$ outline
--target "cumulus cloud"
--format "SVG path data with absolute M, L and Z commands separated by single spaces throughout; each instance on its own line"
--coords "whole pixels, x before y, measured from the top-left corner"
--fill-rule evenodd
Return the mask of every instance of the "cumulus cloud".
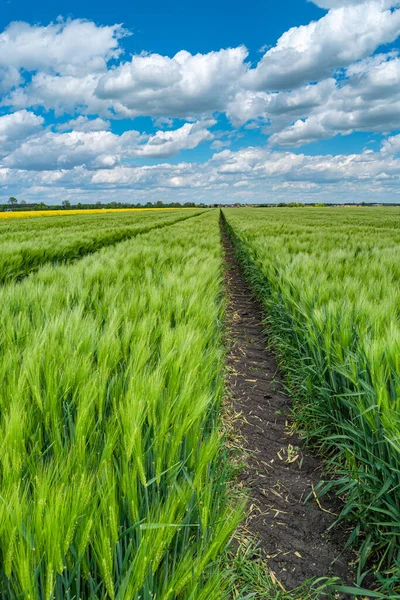
M 50 198 L 73 189 L 88 200 L 94 191 L 108 200 L 116 190 L 133 188 L 148 198 L 162 190 L 166 198 L 173 193 L 177 199 L 196 193 L 196 200 L 226 197 L 260 197 L 266 194 L 323 193 L 332 188 L 336 195 L 345 183 L 344 193 L 369 185 L 374 194 L 395 193 L 400 178 L 400 136 L 388 134 L 397 131 L 400 117 L 400 58 L 396 49 L 385 53 L 380 46 L 393 42 L 400 34 L 400 10 L 388 0 L 315 0 L 318 5 L 329 11 L 317 21 L 287 30 L 272 47 L 267 48 L 258 64 L 251 65 L 244 45 L 196 55 L 183 50 L 171 57 L 142 52 L 124 60 L 121 38 L 126 34 L 121 25 L 102 26 L 83 20 L 60 21 L 43 26 L 12 22 L 0 35 L 0 107 L 10 113 L 0 116 L 0 183 L 4 191 L 18 182 L 22 189 L 31 190 L 31 197 L 42 194 Z M 386 138 L 380 151 L 346 155 L 307 156 L 289 149 L 340 134 L 349 135 L 355 131 L 382 132 Z M 167 159 L 205 143 L 216 152 L 209 160 L 169 164 Z M 149 135 L 127 121 L 142 116 L 150 116 L 157 131 Z M 112 119 L 124 119 L 125 133 L 115 134 L 111 129 Z M 243 135 L 264 146 L 252 147 Z M 174 129 L 174 119 L 186 120 Z M 225 148 L 235 139 L 235 151 Z
M 255 120 L 271 121 L 279 126 L 281 122 L 285 123 L 299 116 L 310 113 L 314 108 L 324 105 L 331 95 L 336 89 L 336 80 L 332 78 L 312 85 L 306 85 L 294 90 L 270 93 L 245 90 L 239 91 L 233 99 L 227 106 L 226 113 L 232 121 L 234 125 L 242 125 L 248 121 Z
M 393 155 L 400 152 L 400 135 L 396 135 L 394 136 L 390 136 L 386 141 L 385 139 L 382 145 L 382 153 L 386 155 Z
M 381 45 L 392 42 L 400 35 L 400 10 L 388 8 L 382 0 L 378 0 L 331 9 L 323 18 L 303 26 L 291 28 L 282 35 L 275 46 L 267 51 L 255 69 L 250 70 L 244 77 L 243 85 L 256 90 L 272 90 L 291 89 L 308 82 L 316 81 L 330 76 L 332 70 L 345 66 L 368 55 Z
M 35 171 L 62 170 L 70 170 L 80 166 L 89 169 L 112 168 L 124 159 L 141 158 L 164 158 L 173 156 L 182 150 L 194 148 L 203 142 L 214 139 L 209 129 L 215 124 L 214 120 L 187 123 L 178 129 L 169 131 L 159 131 L 149 136 L 130 129 L 119 136 L 109 131 L 90 128 L 91 121 L 79 120 L 80 124 L 89 128 L 63 133 L 55 133 L 47 130 L 38 135 L 31 135 L 10 152 L 3 154 L 2 165 L 9 168 Z M 32 133 L 37 125 L 26 111 L 22 111 L 17 124 L 14 115 L 3 126 L 6 137 L 12 130 L 14 139 L 21 136 L 20 130 Z M 2 122 L 0 118 L 0 141 L 2 131 Z M 40 126 L 43 121 L 37 117 Z
M 94 93 L 100 74 L 92 73 L 80 77 L 72 75 L 55 75 L 43 72 L 39 72 L 32 77 L 30 84 L 16 88 L 0 102 L 4 106 L 10 106 L 18 109 L 32 107 L 43 107 L 47 110 L 54 110 L 57 116 L 63 114 L 72 114 L 77 111 L 110 116 L 111 102 L 103 101 L 96 97 Z
M 193 55 L 185 51 L 180 51 L 172 58 L 155 54 L 133 56 L 131 61 L 110 70 L 100 78 L 95 93 L 98 98 L 105 101 L 118 102 L 117 109 L 125 109 L 125 114 L 132 117 L 141 115 L 178 117 L 185 118 L 198 114 L 216 111 L 224 111 L 226 105 L 236 89 L 238 79 L 246 72 L 245 60 L 247 56 L 247 49 L 241 46 L 206 54 Z
M 54 133 L 49 131 L 39 136 L 30 138 L 3 159 L 3 165 L 14 169 L 35 170 L 69 169 L 80 165 L 88 168 L 111 167 L 117 162 L 116 148 L 118 144 L 118 137 L 110 132 L 97 132 L 85 133 L 81 132 L 61 133 Z
M 241 178 L 246 177 L 257 181 L 271 179 L 282 179 L 293 182 L 311 182 L 316 184 L 365 181 L 371 182 L 377 177 L 390 177 L 398 182 L 400 175 L 400 160 L 387 155 L 382 151 L 378 152 L 366 151 L 359 154 L 341 155 L 307 155 L 281 151 L 272 151 L 265 148 L 247 148 L 236 152 L 225 150 L 213 156 L 213 160 L 217 165 L 217 170 L 221 175 Z
M 100 118 L 90 119 L 88 117 L 80 115 L 80 116 L 65 123 L 57 125 L 56 129 L 61 132 L 68 131 L 93 132 L 91 131 L 107 131 L 110 127 L 110 122 Z
M 10 140 L 14 141 L 25 137 L 41 128 L 44 122 L 43 117 L 38 116 L 31 112 L 25 110 L 21 110 L 7 115 L 0 116 L 0 141 L 3 143 Z
M 298 147 L 310 143 L 319 139 L 324 139 L 330 136 L 329 134 L 322 124 L 317 118 L 310 118 L 305 120 L 299 119 L 292 125 L 283 129 L 277 133 L 271 135 L 268 142 L 272 145 L 276 145 L 284 147 Z
M 150 116 L 164 119 L 164 123 L 170 123 L 173 117 L 194 119 L 196 115 L 225 111 L 227 103 L 233 98 L 238 89 L 238 82 L 249 66 L 245 62 L 247 51 L 243 46 L 204 54 L 193 55 L 185 51 L 179 52 L 172 58 L 155 54 L 133 56 L 130 62 L 124 62 L 114 68 L 102 71 L 94 71 L 88 68 L 86 73 L 59 73 L 40 71 L 33 75 L 30 82 L 11 91 L 2 101 L 3 105 L 19 108 L 42 106 L 49 110 L 55 110 L 57 114 L 70 113 L 78 110 L 87 114 L 97 114 L 109 118 L 133 118 L 139 116 Z
M 0 66 L 11 67 L 28 71 L 47 70 L 68 75 L 81 75 L 95 71 L 101 71 L 105 69 L 107 61 L 120 55 L 119 40 L 125 33 L 121 25 L 99 26 L 90 21 L 78 19 L 51 23 L 47 26 L 33 25 L 23 22 L 12 22 L 0 35 Z
M 29 172 L 0 166 L 0 181 L 3 187 L 18 185 L 26 197 L 34 198 L 37 193 L 41 199 L 67 195 L 70 199 L 89 200 L 94 197 L 110 201 L 114 197 L 120 200 L 134 199 L 136 194 L 141 201 L 159 199 L 161 193 L 164 200 L 231 201 L 239 197 L 241 201 L 290 200 L 315 201 L 315 197 L 329 201 L 379 201 L 396 197 L 400 180 L 400 159 L 383 149 L 378 152 L 366 151 L 358 154 L 342 155 L 316 155 L 312 156 L 285 151 L 273 151 L 266 148 L 249 147 L 238 151 L 224 150 L 215 154 L 211 159 L 201 164 L 182 162 L 175 164 L 162 163 L 142 166 L 134 165 L 129 166 L 117 165 L 113 168 L 90 169 L 80 166 L 67 170 Z
M 31 112 L 25 110 L 21 110 L 7 115 L 0 116 L 0 156 L 11 152 L 32 135 L 38 132 L 42 129 L 44 121 L 43 117 L 38 116 Z
M 8 66 L 0 65 L 0 96 L 8 92 L 13 88 L 17 86 L 22 80 L 18 69 Z
M 339 83 L 334 83 L 327 95 L 306 111 L 307 117 L 298 119 L 291 124 L 281 128 L 270 137 L 270 143 L 277 145 L 297 147 L 319 139 L 327 139 L 339 134 L 349 134 L 355 131 L 369 131 L 383 132 L 398 128 L 400 117 L 400 59 L 393 53 L 386 55 L 379 55 L 370 60 L 362 61 L 350 66 L 346 72 L 347 78 Z
M 47 26 L 33 25 L 23 22 L 12 22 L 0 35 L 0 94 L 4 96 L 1 101 L 2 106 L 11 106 L 17 109 L 40 106 L 58 113 L 73 112 L 80 109 L 95 113 L 107 114 L 110 103 L 103 102 L 94 97 L 94 92 L 101 74 L 105 72 L 109 61 L 118 58 L 121 54 L 120 39 L 128 33 L 119 25 L 99 26 L 91 21 L 76 19 L 51 23 Z
M 2 98 L 1 104 L 19 110 L 39 107 L 55 111 L 56 115 L 68 114 L 89 115 L 105 119 L 147 116 L 164 120 L 156 123 L 160 128 L 171 127 L 173 117 L 191 120 L 206 116 L 210 118 L 216 113 L 226 113 L 235 128 L 251 121 L 270 125 L 264 132 L 276 135 L 273 143 L 289 144 L 292 138 L 297 145 L 308 139 L 328 137 L 338 131 L 356 130 L 358 120 L 368 126 L 367 113 L 370 107 L 371 125 L 378 129 L 389 104 L 393 104 L 394 89 L 397 85 L 397 57 L 395 53 L 368 56 L 378 45 L 393 41 L 400 33 L 400 10 L 393 8 L 384 0 L 370 0 L 362 5 L 349 2 L 330 10 L 320 20 L 286 31 L 253 69 L 247 61 L 247 49 L 243 46 L 194 55 L 182 50 L 172 57 L 143 53 L 110 67 L 108 62 L 121 56 L 120 39 L 125 33 L 120 25 L 102 27 L 84 20 L 63 21 L 45 26 L 33 26 L 26 23 L 12 23 L 0 36 L 0 47 L 5 51 L 0 60 L 0 72 L 4 71 L 4 90 L 12 90 Z M 36 70 L 25 85 L 17 85 L 21 78 L 20 68 Z M 376 101 L 366 89 L 382 95 L 379 106 L 371 106 Z M 328 127 L 327 123 L 343 118 L 343 128 Z M 323 118 L 320 114 L 321 110 L 329 111 L 330 115 Z M 11 53 L 14 58 L 2 66 L 7 60 Z M 359 116 L 354 116 L 354 107 L 359 111 Z
M 172 156 L 182 150 L 193 149 L 203 142 L 213 140 L 214 136 L 208 129 L 217 123 L 215 120 L 209 120 L 192 123 L 187 123 L 180 128 L 175 130 L 165 131 L 159 131 L 154 135 L 150 136 L 146 144 L 139 146 L 137 150 L 137 156 L 156 158 L 164 158 Z

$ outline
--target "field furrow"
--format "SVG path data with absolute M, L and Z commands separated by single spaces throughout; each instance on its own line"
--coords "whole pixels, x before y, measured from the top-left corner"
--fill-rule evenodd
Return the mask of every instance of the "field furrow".
M 300 436 L 290 426 L 291 399 L 285 394 L 285 387 L 273 353 L 266 343 L 263 308 L 255 299 L 251 289 L 244 279 L 235 256 L 234 246 L 222 226 L 226 265 L 225 281 L 228 300 L 227 313 L 230 345 L 227 357 L 227 385 L 232 410 L 237 416 L 235 423 L 235 435 L 242 448 L 244 467 L 239 476 L 240 483 L 247 488 L 249 512 L 245 528 L 259 544 L 265 561 L 263 578 L 261 584 L 267 598 L 274 598 L 278 585 L 267 573 L 269 569 L 284 588 L 292 591 L 284 598 L 308 600 L 319 598 L 318 589 L 324 589 L 327 598 L 345 599 L 334 593 L 339 580 L 352 581 L 352 573 L 347 563 L 352 558 L 350 553 L 343 553 L 345 538 L 343 531 L 328 532 L 329 527 L 334 523 L 337 504 L 324 498 L 324 510 L 315 502 L 305 503 L 304 499 L 311 495 L 320 478 L 323 460 L 309 452 Z

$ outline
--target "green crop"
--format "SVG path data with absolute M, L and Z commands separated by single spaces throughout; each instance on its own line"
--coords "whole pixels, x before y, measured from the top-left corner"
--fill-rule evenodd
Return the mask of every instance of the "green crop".
M 223 554 L 244 510 L 230 483 L 231 472 L 220 425 L 220 408 L 224 384 L 224 325 L 223 262 L 217 211 L 163 211 L 135 214 L 84 215 L 0 221 L 0 600 L 223 600 L 233 593 L 237 598 L 287 596 L 262 574 L 262 568 L 239 554 L 230 567 Z M 341 518 L 349 520 L 350 542 L 359 544 L 358 584 L 368 569 L 375 570 L 383 594 L 398 598 L 400 573 L 400 213 L 398 209 L 244 209 L 223 211 L 245 272 L 266 307 L 266 325 L 292 389 L 298 425 L 328 459 L 329 479 L 319 486 L 319 494 L 334 489 L 344 501 Z M 354 587 L 338 588 L 335 578 L 306 582 L 292 597 L 317 597 L 328 587 L 350 593 Z
M 384 591 L 400 592 L 400 211 L 396 209 L 310 209 L 256 209 L 224 212 L 241 261 L 252 284 L 265 305 L 270 336 L 279 353 L 294 396 L 299 400 L 296 405 L 296 420 L 328 456 L 334 477 L 320 486 L 320 494 L 334 488 L 345 501 L 341 516 L 356 521 L 348 542 L 359 543 L 358 573 L 360 582 L 367 568 L 374 569 Z
M 223 346 L 221 342 L 222 294 L 221 250 L 217 211 L 142 235 L 90 255 L 70 265 L 47 265 L 18 283 L 0 287 L 0 377 L 2 384 L 0 399 L 0 597 L 5 600 L 94 599 L 142 600 L 159 599 L 211 600 L 224 597 L 224 576 L 218 560 L 242 514 L 241 507 L 227 500 L 227 465 L 223 455 L 218 413 L 223 387 Z
M 70 261 L 96 251 L 105 246 L 109 246 L 150 230 L 187 219 L 200 213 L 200 211 L 188 210 L 146 212 L 84 216 L 38 217 L 34 219 L 20 219 L 0 221 L 0 284 L 17 280 L 36 270 L 46 262 L 57 263 Z

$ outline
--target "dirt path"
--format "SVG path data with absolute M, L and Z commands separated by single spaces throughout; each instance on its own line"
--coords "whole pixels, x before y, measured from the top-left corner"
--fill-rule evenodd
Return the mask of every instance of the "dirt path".
M 301 439 L 289 430 L 290 401 L 283 391 L 274 357 L 267 349 L 262 323 L 262 308 L 253 297 L 239 270 L 231 242 L 222 229 L 226 261 L 226 274 L 225 281 L 229 304 L 228 313 L 230 324 L 230 349 L 228 357 L 228 383 L 234 411 L 241 414 L 238 433 L 246 452 L 246 466 L 240 477 L 244 485 L 249 491 L 252 508 L 246 526 L 257 538 L 273 573 L 286 589 L 295 588 L 309 578 L 334 575 L 347 580 L 351 579 L 346 559 L 340 558 L 334 562 L 343 547 L 346 536 L 335 534 L 338 539 L 334 539 L 325 532 L 336 517 L 321 509 L 316 502 L 303 503 L 305 499 L 319 481 L 322 465 L 321 460 L 303 451 Z M 324 510 L 335 510 L 322 499 L 321 505 Z

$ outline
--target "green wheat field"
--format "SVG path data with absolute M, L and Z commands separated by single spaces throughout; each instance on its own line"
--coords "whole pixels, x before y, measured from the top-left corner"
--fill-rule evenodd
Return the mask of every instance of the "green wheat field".
M 400 208 L 250 208 L 217 210 L 186 210 L 43 217 L 0 221 L 0 599 L 43 600 L 214 600 L 233 597 L 234 566 L 231 539 L 246 514 L 245 499 L 235 487 L 226 439 L 223 412 L 226 341 L 226 297 L 224 291 L 224 258 L 220 228 L 227 228 L 246 276 L 265 309 L 265 326 L 292 395 L 297 424 L 308 440 L 326 459 L 327 475 L 317 493 L 337 493 L 343 501 L 341 518 L 346 524 L 350 544 L 358 550 L 357 581 L 362 586 L 364 572 L 374 570 L 376 597 L 400 598 L 400 265 Z M 243 592 L 242 598 L 282 597 L 278 589 L 273 597 Z

